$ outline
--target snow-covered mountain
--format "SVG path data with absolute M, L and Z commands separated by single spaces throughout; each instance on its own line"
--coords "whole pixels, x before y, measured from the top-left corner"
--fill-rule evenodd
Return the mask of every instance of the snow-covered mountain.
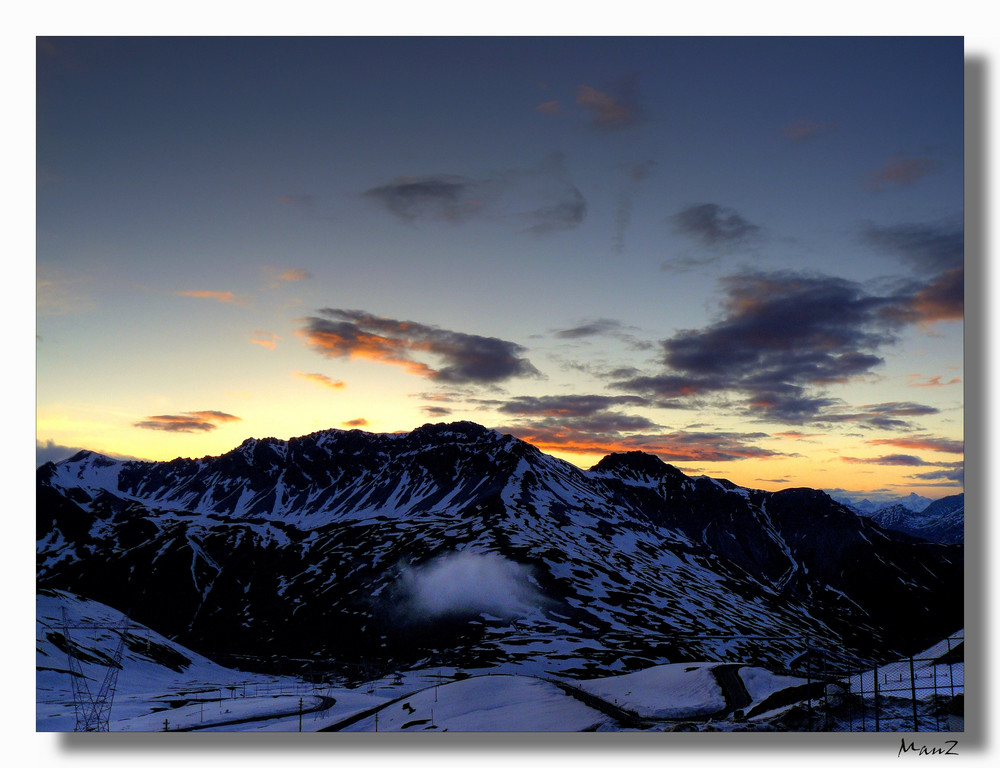
M 964 493 L 937 499 L 921 511 L 916 512 L 901 505 L 891 505 L 880 509 L 870 516 L 871 520 L 887 530 L 899 531 L 927 540 L 945 544 L 961 544 L 964 539 Z
M 879 495 L 871 498 L 862 494 L 841 492 L 830 492 L 831 497 L 854 511 L 858 514 L 866 517 L 870 517 L 880 510 L 892 506 L 899 506 L 911 512 L 921 512 L 932 503 L 932 499 L 913 493 L 900 497 L 884 495 Z
M 908 652 L 961 627 L 962 548 L 918 541 L 886 531 L 818 491 L 795 488 L 774 493 L 741 488 L 721 479 L 692 478 L 646 453 L 612 454 L 586 472 L 507 435 L 463 422 L 425 426 L 407 434 L 385 435 L 329 430 L 290 440 L 249 440 L 224 456 L 156 463 L 119 461 L 88 452 L 38 468 L 38 584 L 98 599 L 212 659 L 237 657 L 244 667 L 282 661 L 314 668 L 375 659 L 398 668 L 432 656 L 458 667 L 539 666 L 576 678 L 692 659 L 786 660 L 805 638 L 872 658 Z

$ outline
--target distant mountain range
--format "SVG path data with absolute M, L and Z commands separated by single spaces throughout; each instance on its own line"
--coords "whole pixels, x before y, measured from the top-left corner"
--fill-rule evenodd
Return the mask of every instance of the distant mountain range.
M 313 666 L 373 660 L 396 668 L 437 657 L 457 666 L 536 665 L 574 677 L 707 657 L 785 663 L 805 641 L 876 659 L 913 651 L 962 627 L 962 547 L 913 539 L 858 515 L 820 491 L 799 488 L 770 493 L 707 477 L 692 478 L 647 453 L 612 454 L 587 471 L 542 453 L 527 443 L 468 422 L 423 426 L 405 435 L 328 430 L 289 440 L 251 439 L 221 457 L 154 462 L 119 461 L 87 451 L 37 470 L 37 585 L 73 592 L 104 603 L 209 658 L 263 666 L 281 661 Z
M 896 505 L 902 506 L 913 512 L 920 512 L 932 503 L 932 499 L 920 496 L 914 493 L 901 497 L 878 496 L 873 499 L 861 494 L 848 494 L 844 492 L 830 492 L 832 498 L 850 508 L 857 513 L 870 518 L 875 512 L 886 507 Z
M 964 540 L 964 493 L 945 497 L 932 501 L 911 493 L 908 497 L 904 497 L 894 502 L 878 505 L 866 499 L 858 503 L 845 505 L 858 514 L 871 519 L 884 529 L 902 532 L 919 538 L 945 544 L 962 544 Z

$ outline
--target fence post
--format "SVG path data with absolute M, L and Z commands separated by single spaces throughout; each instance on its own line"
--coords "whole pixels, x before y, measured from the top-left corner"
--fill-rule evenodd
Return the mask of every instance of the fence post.
M 918 723 L 918 718 L 916 692 L 914 666 L 914 660 L 911 655 L 909 658 L 909 665 L 911 689 L 912 712 L 913 722 L 913 729 L 915 733 L 919 730 Z
M 864 690 L 863 679 L 864 669 L 860 666 L 858 669 L 859 687 L 858 685 L 859 693 L 860 710 L 861 720 L 861 728 L 862 732 L 867 732 L 866 724 L 864 698 Z
M 873 684 L 874 707 L 875 729 L 876 733 L 880 731 L 880 708 L 879 697 L 878 674 L 878 665 L 874 665 Z

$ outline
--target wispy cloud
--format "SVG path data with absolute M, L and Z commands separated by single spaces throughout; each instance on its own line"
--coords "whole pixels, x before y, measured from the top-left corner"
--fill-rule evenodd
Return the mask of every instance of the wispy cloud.
M 345 382 L 340 380 L 335 380 L 321 373 L 308 373 L 295 370 L 294 375 L 305 380 L 314 382 L 330 389 L 339 390 L 345 388 Z
M 362 427 L 367 425 L 368 423 L 367 419 L 363 418 L 357 418 L 342 422 L 344 425 L 353 428 L 357 428 Z
M 556 201 L 549 205 L 540 206 L 528 214 L 528 219 L 532 222 L 527 230 L 537 234 L 543 234 L 575 228 L 581 224 L 586 217 L 587 209 L 586 201 L 578 188 L 571 185 L 565 188 Z
M 206 299 L 214 300 L 224 303 L 238 303 L 235 295 L 230 291 L 215 291 L 203 290 L 201 291 L 187 291 L 177 292 L 178 296 Z
M 885 445 L 910 450 L 922 450 L 949 453 L 964 453 L 964 442 L 928 435 L 911 435 L 903 437 L 895 438 L 873 439 L 867 442 L 872 445 Z
M 276 347 L 281 338 L 276 334 L 260 330 L 254 330 L 249 342 L 273 351 Z
M 321 316 L 307 318 L 301 333 L 307 345 L 324 356 L 333 358 L 364 359 L 400 366 L 409 373 L 444 382 L 479 384 L 492 384 L 516 377 L 539 375 L 537 370 L 523 355 L 525 348 L 515 343 L 497 338 L 461 333 L 413 322 L 381 317 L 357 310 L 327 309 L 319 310 Z M 417 359 L 417 355 L 431 358 L 435 365 Z
M 367 190 L 364 195 L 382 205 L 388 212 L 401 219 L 411 223 L 420 218 L 430 218 L 456 222 L 464 221 L 480 212 L 484 205 L 484 182 L 456 175 L 437 175 L 420 177 L 401 176 L 389 183 Z
M 553 100 L 545 102 L 539 104 L 535 107 L 536 111 L 549 115 L 559 115 L 562 111 L 559 100 Z
M 782 135 L 792 143 L 801 143 L 813 140 L 830 132 L 833 128 L 832 124 L 819 122 L 804 116 L 786 125 L 782 130 Z
M 189 433 L 213 431 L 221 424 L 241 420 L 240 417 L 214 410 L 201 411 L 187 412 L 180 414 L 150 416 L 143 420 L 134 424 L 135 427 L 160 431 Z
M 953 377 L 946 381 L 942 381 L 942 376 L 925 377 L 921 374 L 908 374 L 909 379 L 908 386 L 912 387 L 925 388 L 947 386 L 961 383 L 962 379 L 958 377 Z
M 585 219 L 587 211 L 586 201 L 580 190 L 570 180 L 564 155 L 555 151 L 534 167 L 511 169 L 478 178 L 452 174 L 437 174 L 418 177 L 402 176 L 388 183 L 367 190 L 363 195 L 378 204 L 393 216 L 412 225 L 423 220 L 439 221 L 460 224 L 476 220 L 529 222 L 525 231 L 536 234 L 544 234 L 575 228 Z
M 873 191 L 880 191 L 886 188 L 896 186 L 911 186 L 929 174 L 937 170 L 937 164 L 932 159 L 925 157 L 903 156 L 893 156 L 882 167 L 871 172 L 868 177 L 866 183 L 867 188 Z
M 637 95 L 638 75 L 629 75 L 603 91 L 585 84 L 578 85 L 575 102 L 589 113 L 591 126 L 601 131 L 616 131 L 633 127 L 641 123 L 644 118 L 643 111 L 639 104 Z
M 857 464 L 872 464 L 884 466 L 926 466 L 931 463 L 916 456 L 905 454 L 892 454 L 876 457 L 863 457 L 842 456 L 841 460 L 848 463 Z
M 278 274 L 278 279 L 285 281 L 294 282 L 314 278 L 313 274 L 306 270 L 301 268 L 290 268 L 292 269 L 287 269 Z
M 51 266 L 38 263 L 36 278 L 36 311 L 38 315 L 65 315 L 92 311 L 98 305 L 91 294 L 92 282 L 90 276 L 77 276 Z
M 624 252 L 625 242 L 625 236 L 631 220 L 635 197 L 638 192 L 640 183 L 650 176 L 652 168 L 656 165 L 656 161 L 648 160 L 641 162 L 629 163 L 622 167 L 628 181 L 628 184 L 620 194 L 615 208 L 615 233 L 613 241 L 613 246 L 616 252 L 620 253 Z

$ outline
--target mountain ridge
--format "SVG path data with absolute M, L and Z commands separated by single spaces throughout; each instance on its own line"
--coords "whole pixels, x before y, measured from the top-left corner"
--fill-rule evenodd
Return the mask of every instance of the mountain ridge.
M 713 643 L 698 637 L 715 633 L 811 636 L 873 655 L 900 651 L 928 615 L 954 629 L 962 623 L 953 599 L 961 583 L 961 551 L 888 533 L 813 488 L 771 492 L 741 488 L 728 481 L 687 475 L 647 453 L 612 454 L 585 471 L 521 441 L 466 421 L 390 435 L 328 429 L 288 441 L 251 438 L 223 456 L 160 462 L 124 462 L 89 453 L 38 470 L 38 579 L 41 586 L 72 589 L 114 607 L 131 608 L 140 620 L 204 653 L 242 652 L 263 658 L 286 656 L 354 657 L 372 652 L 399 662 L 439 652 L 459 653 L 468 662 L 555 663 L 544 650 L 557 637 L 576 672 L 693 657 Z M 419 591 L 429 585 L 477 594 L 476 611 L 414 617 L 413 605 L 437 605 Z M 515 588 L 538 599 L 522 601 L 518 630 L 504 614 L 502 595 Z M 778 659 L 782 652 L 743 642 L 726 651 Z

